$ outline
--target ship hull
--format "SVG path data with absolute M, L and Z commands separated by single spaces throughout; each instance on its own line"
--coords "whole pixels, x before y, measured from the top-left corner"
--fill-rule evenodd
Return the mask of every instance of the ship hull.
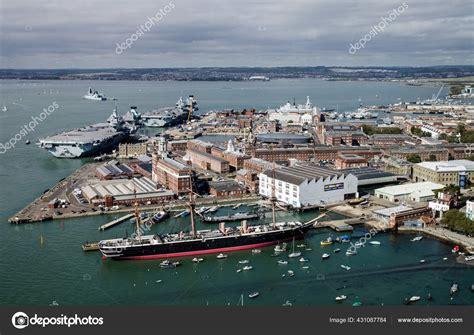
M 275 232 L 250 235 L 227 236 L 225 237 L 211 238 L 204 240 L 196 240 L 140 246 L 127 247 L 117 252 L 113 255 L 107 254 L 107 251 L 101 250 L 105 257 L 109 257 L 115 260 L 140 260 L 179 257 L 195 255 L 217 253 L 258 248 L 277 244 L 295 239 L 302 239 L 307 231 L 311 228 L 311 225 L 306 225 L 298 228 Z
M 95 154 L 107 151 L 129 137 L 128 133 L 117 134 L 117 135 L 102 142 L 98 144 L 86 144 L 80 145 L 70 144 L 41 144 L 45 149 L 56 158 L 76 158 L 93 156 Z

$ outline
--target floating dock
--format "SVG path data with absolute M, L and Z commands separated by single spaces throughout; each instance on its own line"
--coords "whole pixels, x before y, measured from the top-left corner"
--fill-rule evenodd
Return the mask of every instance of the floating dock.
M 133 215 L 135 214 L 131 213 L 114 220 L 106 224 L 100 226 L 99 229 L 100 230 L 102 231 L 107 229 L 122 222 L 131 218 L 135 216 Z

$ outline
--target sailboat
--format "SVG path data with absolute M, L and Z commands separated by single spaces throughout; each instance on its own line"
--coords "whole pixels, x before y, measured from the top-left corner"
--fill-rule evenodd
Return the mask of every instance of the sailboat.
M 294 221 L 276 222 L 276 199 L 273 188 L 271 200 L 272 208 L 272 222 L 268 224 L 263 224 L 256 226 L 248 226 L 246 220 L 242 221 L 241 227 L 225 227 L 224 223 L 220 224 L 218 229 L 196 231 L 194 216 L 194 194 L 191 187 L 189 191 L 188 211 L 187 215 L 190 219 L 191 231 L 187 232 L 148 235 L 142 237 L 141 230 L 141 220 L 138 209 L 138 202 L 135 203 L 135 212 L 137 233 L 135 238 L 118 238 L 99 241 L 99 248 L 104 258 L 136 260 L 190 256 L 213 253 L 220 253 L 239 250 L 255 249 L 278 244 L 291 239 L 302 238 L 314 226 L 311 221 L 304 223 Z M 190 186 L 192 181 L 190 176 Z
M 299 257 L 301 256 L 301 252 L 297 251 L 295 253 L 295 238 L 293 238 L 292 251 L 288 256 L 288 258 L 294 258 Z

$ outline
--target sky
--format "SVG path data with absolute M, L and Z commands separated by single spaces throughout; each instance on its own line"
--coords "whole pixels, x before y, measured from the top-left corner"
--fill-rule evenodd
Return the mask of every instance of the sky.
M 417 66 L 440 65 L 474 65 L 474 0 L 398 0 L 289 0 L 242 0 L 134 0 L 1 0 L 0 5 L 0 68 L 105 68 L 269 66 Z M 357 44 L 363 38 L 365 45 Z M 389 21 L 391 12 L 394 19 Z

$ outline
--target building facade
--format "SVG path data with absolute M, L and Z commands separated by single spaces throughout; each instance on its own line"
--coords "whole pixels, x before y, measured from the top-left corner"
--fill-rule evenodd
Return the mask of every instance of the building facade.
M 293 207 L 298 208 L 312 206 L 324 206 L 328 204 L 337 203 L 356 196 L 357 192 L 357 177 L 351 174 L 344 174 L 337 171 L 309 164 L 297 164 L 289 168 L 282 168 L 275 170 L 267 170 L 259 175 L 259 194 L 270 199 L 274 194 L 277 200 Z

